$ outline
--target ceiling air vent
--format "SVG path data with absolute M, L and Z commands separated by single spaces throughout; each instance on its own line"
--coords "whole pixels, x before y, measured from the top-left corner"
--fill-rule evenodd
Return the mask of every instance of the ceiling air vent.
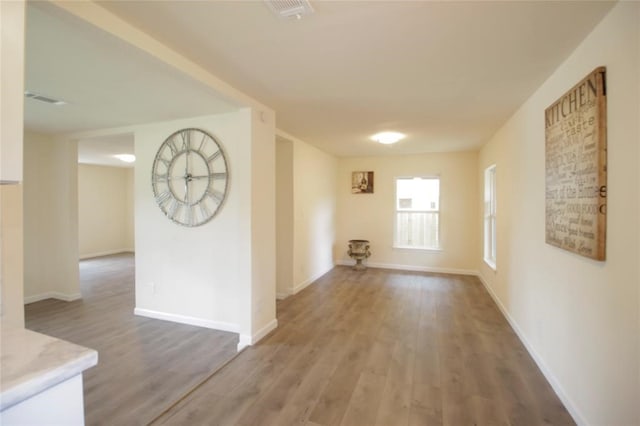
M 25 97 L 47 103 L 55 105 L 62 105 L 66 104 L 66 102 L 41 95 L 30 92 L 29 91 L 25 91 Z
M 301 19 L 302 16 L 314 13 L 314 11 L 309 1 L 305 0 L 265 0 L 265 2 L 273 13 L 280 18 L 294 18 Z

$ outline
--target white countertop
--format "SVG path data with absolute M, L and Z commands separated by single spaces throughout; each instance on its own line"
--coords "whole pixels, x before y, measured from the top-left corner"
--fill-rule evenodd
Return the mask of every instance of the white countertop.
M 85 370 L 97 364 L 99 354 L 94 350 L 25 329 L 2 324 L 0 331 L 0 411 L 12 406 L 81 373 Z

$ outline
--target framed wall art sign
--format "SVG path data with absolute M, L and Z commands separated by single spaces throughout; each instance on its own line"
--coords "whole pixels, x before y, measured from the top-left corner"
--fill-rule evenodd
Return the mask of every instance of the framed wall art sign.
M 352 171 L 352 177 L 351 186 L 353 194 L 365 194 L 374 192 L 374 171 Z
M 545 239 L 547 243 L 596 260 L 606 260 L 607 134 L 606 105 L 606 67 L 598 67 L 545 110 L 546 220 L 545 226 L 546 232 Z

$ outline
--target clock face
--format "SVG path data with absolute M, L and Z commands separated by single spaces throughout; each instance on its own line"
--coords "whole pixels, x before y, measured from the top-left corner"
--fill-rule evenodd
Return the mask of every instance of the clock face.
M 152 184 L 155 200 L 162 211 L 169 219 L 178 224 L 189 227 L 200 226 L 211 220 L 220 209 L 224 201 L 228 186 L 228 172 L 226 159 L 222 148 L 212 136 L 201 130 L 189 128 L 177 131 L 168 137 L 160 147 L 155 157 L 152 172 Z

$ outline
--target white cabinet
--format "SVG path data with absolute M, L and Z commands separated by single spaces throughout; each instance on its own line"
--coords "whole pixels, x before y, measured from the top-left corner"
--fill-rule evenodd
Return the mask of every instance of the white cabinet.
M 96 351 L 22 328 L 6 324 L 0 320 L 0 332 L 2 339 L 0 350 L 0 363 L 2 367 L 0 378 L 0 422 L 1 426 L 24 425 L 52 425 L 79 426 L 84 424 L 84 416 L 82 378 L 83 371 L 97 364 L 98 355 Z
M 24 62 L 25 32 L 25 1 L 0 1 L 0 27 L 1 31 L 0 50 L 0 177 L 0 184 L 22 182 L 23 148 Z
M 56 425 L 65 426 L 84 426 L 83 388 L 82 374 L 79 374 L 7 409 L 0 413 L 0 422 L 2 426 L 45 425 L 52 426 Z

